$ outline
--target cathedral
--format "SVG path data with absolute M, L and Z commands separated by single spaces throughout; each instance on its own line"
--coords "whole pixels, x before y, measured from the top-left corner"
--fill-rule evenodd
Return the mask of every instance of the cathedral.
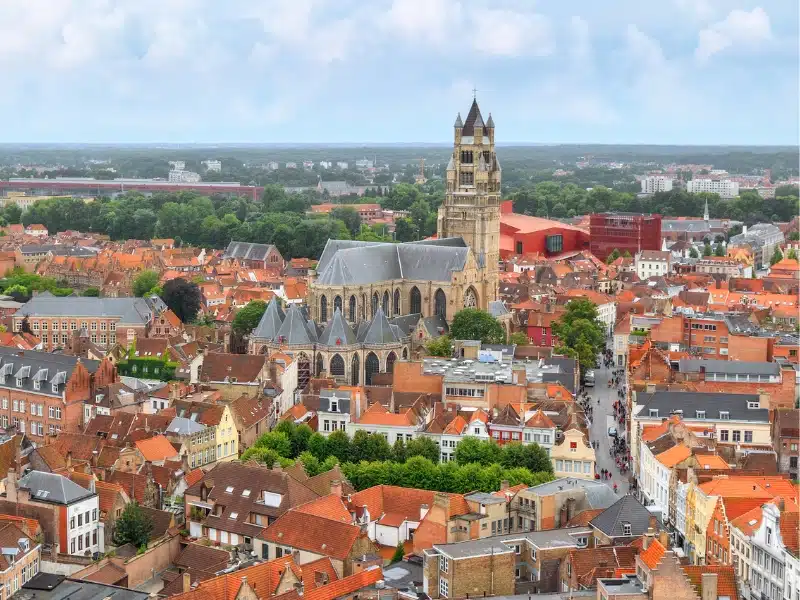
M 301 381 L 314 373 L 325 373 L 348 384 L 370 383 L 374 374 L 392 371 L 395 360 L 408 358 L 411 347 L 411 337 L 419 323 L 442 332 L 462 308 L 496 309 L 498 303 L 498 271 L 500 236 L 500 198 L 501 170 L 495 151 L 495 130 L 491 114 L 485 122 L 474 100 L 465 120 L 458 114 L 454 126 L 454 149 L 447 166 L 445 199 L 438 212 L 437 238 L 399 244 L 342 240 L 328 240 L 309 285 L 307 315 L 294 305 L 285 316 L 274 300 L 250 338 L 249 353 L 256 354 L 282 351 L 298 353 L 301 363 Z

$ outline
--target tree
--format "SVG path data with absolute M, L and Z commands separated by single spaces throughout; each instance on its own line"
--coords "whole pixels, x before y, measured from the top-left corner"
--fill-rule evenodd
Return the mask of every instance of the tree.
M 714 256 L 720 257 L 724 257 L 726 255 L 725 252 L 725 248 L 723 244 L 721 243 L 717 243 L 714 249 Z
M 90 287 L 83 291 L 82 296 L 87 297 L 99 297 L 100 295 L 100 291 L 98 288 L 94 287 Z
M 331 218 L 341 220 L 345 225 L 352 236 L 357 236 L 361 228 L 361 219 L 359 213 L 351 207 L 337 207 L 332 210 L 330 214 Z
M 338 430 L 331 433 L 327 438 L 327 447 L 329 455 L 335 456 L 340 461 L 344 463 L 350 460 L 351 450 L 351 443 L 349 438 L 345 432 L 341 430 Z
M 331 454 L 328 449 L 327 438 L 318 432 L 314 432 L 309 438 L 307 446 L 309 452 L 315 456 L 318 460 L 323 461 Z
M 262 300 L 253 300 L 237 312 L 234 318 L 232 325 L 233 330 L 240 335 L 249 335 L 258 325 L 267 307 L 267 303 Z
M 533 443 L 524 445 L 520 443 L 511 443 L 503 446 L 502 451 L 501 464 L 507 468 L 523 467 L 533 472 L 553 472 L 552 463 L 547 453 L 539 444 Z
M 444 335 L 431 340 L 426 345 L 426 350 L 428 354 L 432 356 L 451 357 L 453 348 L 451 337 Z
M 605 346 L 605 329 L 598 319 L 598 310 L 595 304 L 587 300 L 580 299 L 570 301 L 567 305 L 567 310 L 559 319 L 552 324 L 552 331 L 558 337 L 559 343 L 556 352 L 566 354 L 578 359 L 581 371 L 594 367 L 597 355 Z
M 704 246 L 703 253 L 703 257 L 707 257 L 712 256 L 712 248 L 710 242 L 706 239 Z
M 137 548 L 146 547 L 149 541 L 151 533 L 153 529 L 153 522 L 149 515 L 144 512 L 136 501 L 132 501 L 123 510 L 121 515 L 116 520 L 113 538 L 115 545 L 131 544 Z
M 190 323 L 195 319 L 199 311 L 202 300 L 200 289 L 195 283 L 189 282 L 182 278 L 177 278 L 167 282 L 164 286 L 161 298 L 165 303 L 176 315 L 183 323 Z
M 434 463 L 438 463 L 440 458 L 440 450 L 438 445 L 430 438 L 426 436 L 422 436 L 408 441 L 405 448 L 406 456 L 406 460 L 414 456 L 421 456 L 429 460 Z
M 796 231 L 793 231 L 789 233 L 788 240 L 791 241 L 799 241 L 800 239 L 800 232 Z
M 152 289 L 158 285 L 160 277 L 157 272 L 150 270 L 145 270 L 138 274 L 134 279 L 132 287 L 134 295 L 138 297 L 142 297 L 148 294 Z
M 254 448 L 264 448 L 274 450 L 280 457 L 291 457 L 292 453 L 292 444 L 288 435 L 282 431 L 271 431 L 260 436 L 254 444 Z
M 699 258 L 699 254 L 696 249 L 695 247 L 691 247 L 689 253 L 690 258 L 697 259 Z
M 777 263 L 783 259 L 783 255 L 779 247 L 777 245 L 770 260 L 770 264 L 771 266 Z
M 625 250 L 622 256 L 625 258 L 632 258 L 632 256 L 629 250 Z
M 618 249 L 614 248 L 612 251 L 608 256 L 605 263 L 610 264 L 614 262 L 614 261 L 620 257 L 620 253 Z
M 790 248 L 787 253 L 786 258 L 791 260 L 798 261 L 798 255 L 797 250 L 794 249 L 794 248 Z
M 450 334 L 454 339 L 461 340 L 479 340 L 485 344 L 501 344 L 505 342 L 505 333 L 499 322 L 487 312 L 471 308 L 466 308 L 456 313 L 450 328 Z
M 281 456 L 274 450 L 270 448 L 253 446 L 243 452 L 240 458 L 241 462 L 245 462 L 253 460 L 272 468 L 275 464 L 280 462 Z
M 405 549 L 402 541 L 399 541 L 395 551 L 390 562 L 395 563 L 404 560 L 405 556 Z
M 403 439 L 399 436 L 398 436 L 392 448 L 392 460 L 395 462 L 402 463 L 406 461 L 407 457 L 407 453 L 405 443 Z
M 414 241 L 419 239 L 419 231 L 409 218 L 400 218 L 395 223 L 395 238 L 397 242 L 405 242 Z
M 528 345 L 529 343 L 528 337 L 522 332 L 515 332 L 509 335 L 508 344 L 524 345 Z

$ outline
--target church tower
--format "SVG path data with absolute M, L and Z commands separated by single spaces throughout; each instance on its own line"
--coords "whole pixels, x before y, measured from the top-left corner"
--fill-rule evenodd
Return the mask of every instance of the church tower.
M 479 266 L 496 279 L 499 257 L 500 231 L 500 199 L 501 169 L 495 153 L 495 127 L 491 115 L 484 121 L 476 100 L 475 99 L 464 122 L 458 114 L 454 126 L 454 150 L 447 167 L 446 176 L 446 193 L 444 203 L 439 207 L 437 229 L 439 238 L 462 237 L 471 248 Z M 486 294 L 491 297 L 496 295 L 496 290 Z

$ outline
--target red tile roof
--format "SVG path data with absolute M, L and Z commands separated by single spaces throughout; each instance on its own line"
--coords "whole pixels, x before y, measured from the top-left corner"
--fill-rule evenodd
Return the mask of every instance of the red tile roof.
M 652 540 L 647 549 L 645 550 L 639 555 L 642 561 L 651 569 L 655 569 L 665 552 L 664 546 L 657 540 Z
M 362 535 L 360 527 L 348 523 L 344 523 L 315 515 L 292 510 L 286 512 L 264 530 L 263 539 L 278 544 L 343 560 L 349 555 L 357 539 Z
M 352 523 L 352 516 L 343 503 L 341 497 L 335 494 L 330 494 L 296 507 L 294 510 L 304 513 L 319 516 L 336 521 L 346 523 Z
M 375 566 L 350 576 L 304 592 L 303 597 L 304 600 L 333 600 L 337 598 L 351 594 L 363 588 L 374 584 L 383 578 L 383 573 L 380 567 Z
M 733 566 L 681 566 L 688 577 L 692 585 L 702 597 L 702 575 L 705 573 L 716 573 L 718 577 L 717 584 L 717 598 L 727 597 L 731 600 L 738 600 L 739 597 L 734 568 Z
M 177 456 L 178 453 L 164 435 L 157 435 L 151 438 L 136 441 L 136 446 L 147 461 L 158 462 Z

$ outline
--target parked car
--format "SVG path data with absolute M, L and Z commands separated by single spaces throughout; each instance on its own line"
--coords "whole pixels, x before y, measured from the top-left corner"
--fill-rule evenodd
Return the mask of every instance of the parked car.
M 608 431 L 608 435 L 611 437 L 616 438 L 618 434 L 617 433 L 617 429 L 614 427 L 609 427 Z
M 584 385 L 588 387 L 595 387 L 595 372 L 592 370 L 587 370 L 584 375 Z

